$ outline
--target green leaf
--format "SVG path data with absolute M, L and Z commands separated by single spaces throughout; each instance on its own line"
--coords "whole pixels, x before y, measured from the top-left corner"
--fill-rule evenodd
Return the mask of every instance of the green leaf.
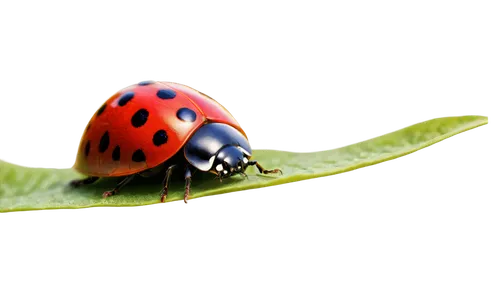
M 477 116 L 464 116 L 433 119 L 378 137 L 352 145 L 332 150 L 309 153 L 297 153 L 268 150 L 254 150 L 254 158 L 267 168 L 282 168 L 283 176 L 256 174 L 254 168 L 247 169 L 248 179 L 237 176 L 226 179 L 221 183 L 214 179 L 214 175 L 199 172 L 194 175 L 192 185 L 190 199 L 206 196 L 275 185 L 341 173 L 386 161 L 414 152 L 454 135 L 488 123 L 487 117 Z M 55 169 L 27 168 L 0 161 L 0 212 L 43 209 L 72 208 L 81 208 L 97 206 L 133 206 L 159 203 L 159 195 L 162 178 L 137 178 L 117 195 L 103 199 L 101 193 L 115 186 L 117 179 L 103 179 L 92 185 L 74 189 L 68 186 L 69 181 L 82 176 L 70 169 Z M 184 192 L 184 182 L 179 179 L 171 182 L 167 201 L 182 200 Z

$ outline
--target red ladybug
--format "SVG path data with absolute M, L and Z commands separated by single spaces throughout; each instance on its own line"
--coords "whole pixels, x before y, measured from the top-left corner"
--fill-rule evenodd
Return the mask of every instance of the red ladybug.
M 164 184 L 160 199 L 164 203 L 171 174 L 175 168 L 183 168 L 186 182 L 184 201 L 187 202 L 190 188 L 191 174 L 195 169 L 216 174 L 221 180 L 236 174 L 244 174 L 248 165 L 255 165 L 262 174 L 282 172 L 278 169 L 266 170 L 257 162 L 250 160 L 252 153 L 246 134 L 231 114 L 215 100 L 204 94 L 184 85 L 168 82 L 145 81 L 123 89 L 112 96 L 101 106 L 91 119 L 82 137 L 74 167 L 79 172 L 88 176 L 84 179 L 72 181 L 70 184 L 75 187 L 92 183 L 102 177 L 124 177 L 114 189 L 103 193 L 104 198 L 115 194 L 137 175 L 146 176 L 160 172 L 165 172 Z

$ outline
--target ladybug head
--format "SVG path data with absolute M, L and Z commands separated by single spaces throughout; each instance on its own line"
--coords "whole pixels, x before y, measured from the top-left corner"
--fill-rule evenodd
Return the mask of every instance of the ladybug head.
M 184 155 L 187 161 L 193 166 L 202 171 L 214 173 L 220 178 L 226 178 L 236 174 L 244 174 L 247 167 L 252 153 L 250 145 L 246 137 L 239 131 L 230 125 L 219 123 L 208 123 L 199 128 L 193 135 L 186 144 L 184 148 Z
M 247 167 L 249 162 L 247 153 L 242 147 L 238 146 L 231 145 L 227 145 L 219 150 L 212 166 L 212 172 L 217 173 L 220 178 L 226 178 L 239 173 L 243 174 Z

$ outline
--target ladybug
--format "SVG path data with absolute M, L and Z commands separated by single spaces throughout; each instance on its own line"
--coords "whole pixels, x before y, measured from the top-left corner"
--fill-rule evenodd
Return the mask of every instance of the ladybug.
M 109 98 L 97 111 L 88 124 L 81 139 L 74 168 L 88 177 L 71 181 L 69 185 L 76 187 L 93 183 L 102 177 L 122 177 L 114 189 L 103 193 L 104 198 L 116 194 L 136 176 L 148 177 L 161 172 L 166 173 L 159 201 L 164 202 L 168 192 L 168 185 L 173 172 L 178 169 L 183 170 L 186 183 L 184 199 L 186 203 L 189 196 L 192 173 L 196 170 L 213 173 L 221 180 L 237 174 L 245 175 L 248 166 L 256 166 L 260 173 L 281 173 L 280 169 L 265 170 L 257 161 L 251 160 L 252 152 L 247 136 L 236 120 L 225 108 L 212 98 L 196 90 L 181 84 L 169 82 L 143 81 L 137 84 L 124 88 Z

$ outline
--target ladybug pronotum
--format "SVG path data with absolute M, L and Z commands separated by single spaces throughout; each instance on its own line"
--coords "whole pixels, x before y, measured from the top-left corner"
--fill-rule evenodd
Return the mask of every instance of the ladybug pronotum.
M 246 166 L 255 165 L 261 174 L 281 173 L 280 169 L 265 170 L 257 161 L 250 160 L 252 151 L 245 133 L 233 116 L 220 104 L 208 96 L 185 85 L 167 82 L 144 81 L 121 90 L 109 98 L 97 111 L 88 123 L 81 140 L 74 168 L 88 178 L 71 181 L 71 185 L 75 187 L 92 183 L 103 177 L 122 177 L 114 189 L 103 193 L 104 198 L 115 194 L 136 176 L 150 176 L 161 172 L 165 173 L 164 185 L 159 198 L 163 203 L 167 195 L 169 181 L 174 170 L 183 169 L 186 183 L 184 201 L 188 201 L 192 171 L 197 170 L 214 173 L 220 180 L 236 174 L 245 175 Z

